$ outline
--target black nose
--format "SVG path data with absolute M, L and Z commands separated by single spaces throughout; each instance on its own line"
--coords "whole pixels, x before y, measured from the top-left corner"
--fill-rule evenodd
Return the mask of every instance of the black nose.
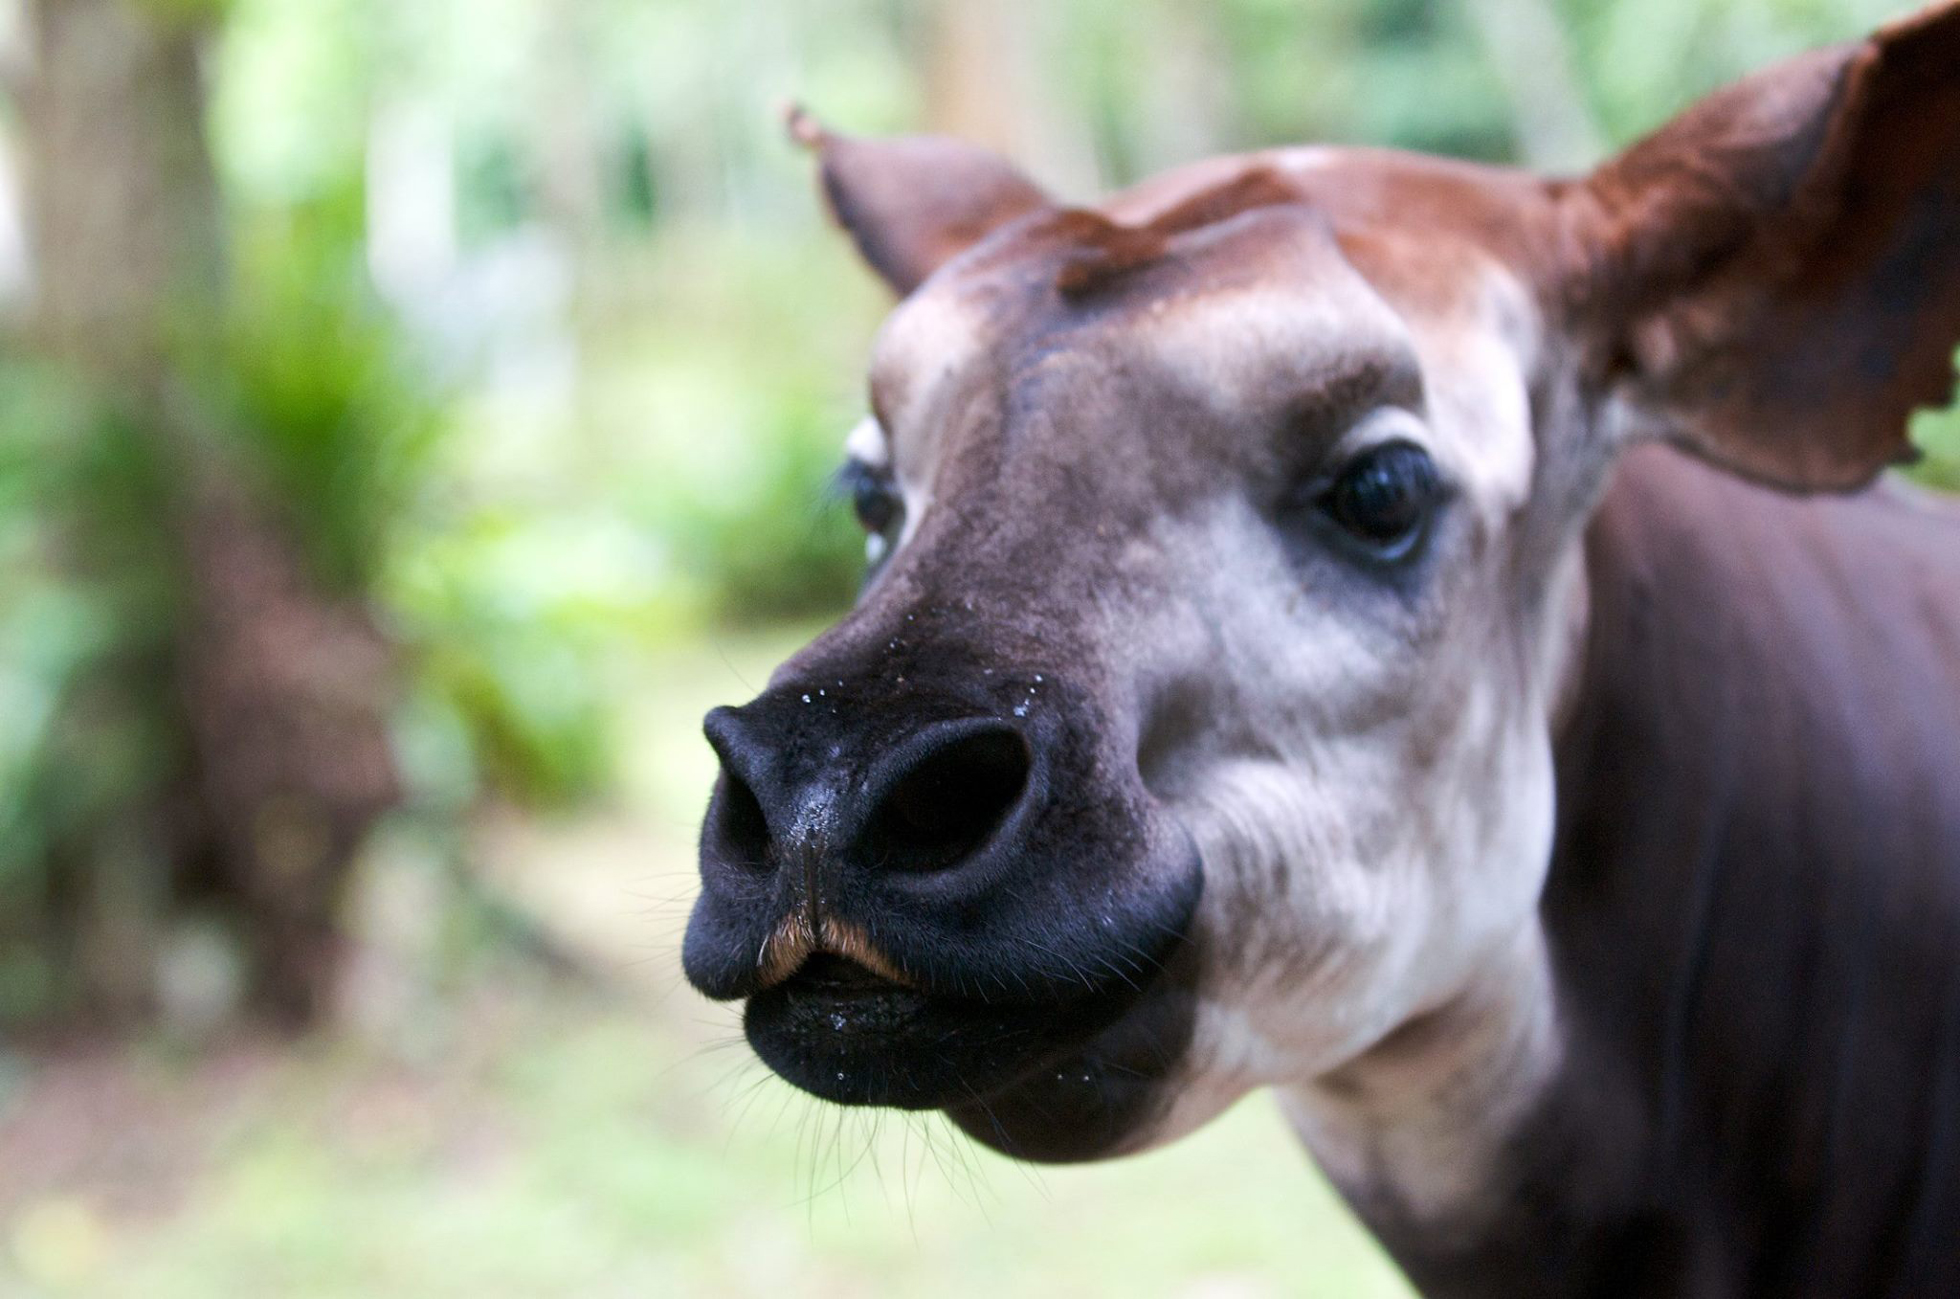
M 946 872 L 977 860 L 1031 793 L 1034 758 L 1020 730 L 989 716 L 930 721 L 895 736 L 883 726 L 875 734 L 812 736 L 784 730 L 742 710 L 722 708 L 709 714 L 704 729 L 722 764 L 722 778 L 704 829 L 703 849 L 724 863 L 767 874 L 814 853 L 845 868 L 876 872 Z

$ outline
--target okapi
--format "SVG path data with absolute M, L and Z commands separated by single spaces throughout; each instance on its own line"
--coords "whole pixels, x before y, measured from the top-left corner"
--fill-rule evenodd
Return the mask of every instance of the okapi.
M 1960 1296 L 1960 511 L 1878 472 L 1908 457 L 1907 414 L 1951 397 L 1960 324 L 1960 7 L 1950 3 L 1722 90 L 1580 180 L 1381 151 L 1312 147 L 1217 158 L 1157 177 L 1093 207 L 1062 207 L 992 154 L 944 138 L 848 139 L 795 114 L 835 215 L 901 300 L 874 346 L 870 419 L 849 439 L 847 479 L 870 537 L 871 572 L 855 610 L 785 664 L 757 700 L 706 720 L 723 769 L 707 814 L 684 968 L 705 995 L 746 999 L 745 1034 L 765 1062 L 799 1087 L 839 1103 L 942 1109 L 977 1140 L 1028 1160 L 1094 1159 L 1171 1141 L 1253 1088 L 1272 1088 L 1317 1162 L 1426 1295 Z

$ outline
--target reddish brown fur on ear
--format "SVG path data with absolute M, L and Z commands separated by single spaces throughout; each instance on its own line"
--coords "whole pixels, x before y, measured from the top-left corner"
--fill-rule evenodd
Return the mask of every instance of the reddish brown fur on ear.
M 1579 310 L 1597 333 L 1599 367 L 1626 381 L 1633 399 L 1669 424 L 1676 439 L 1705 456 L 1753 478 L 1804 490 L 1859 486 L 1886 464 L 1910 458 L 1905 421 L 1915 407 L 1943 404 L 1955 391 L 1954 352 L 1960 341 L 1960 4 L 1948 3 L 1882 30 L 1867 41 L 1802 57 L 1710 96 L 1567 192 L 1586 268 Z
M 937 135 L 858 140 L 828 131 L 798 108 L 790 108 L 786 118 L 792 137 L 820 155 L 822 187 L 834 217 L 853 239 L 866 261 L 901 295 L 909 293 L 937 267 L 1012 219 L 1051 206 L 1046 195 L 1011 165 L 986 149 Z

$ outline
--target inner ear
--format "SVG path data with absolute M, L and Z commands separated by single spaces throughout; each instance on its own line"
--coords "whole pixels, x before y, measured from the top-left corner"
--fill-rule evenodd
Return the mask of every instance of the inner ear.
M 901 296 L 909 293 L 940 266 L 997 229 L 1025 215 L 1054 207 L 1047 195 L 1011 164 L 988 150 L 955 139 L 929 135 L 860 139 L 832 132 L 795 107 L 787 119 L 792 136 L 820 156 L 822 188 L 833 216 L 850 235 L 868 264 Z

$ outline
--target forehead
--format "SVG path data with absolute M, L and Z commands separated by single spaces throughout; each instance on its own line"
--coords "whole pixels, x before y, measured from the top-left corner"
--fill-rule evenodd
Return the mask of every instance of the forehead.
M 1186 396 L 1239 410 L 1251 402 L 1285 402 L 1362 380 L 1402 389 L 1416 386 L 1424 347 L 1414 333 L 1473 329 L 1494 323 L 1493 262 L 1441 230 L 1414 236 L 1385 225 L 1336 229 L 1322 208 L 1289 191 L 1286 201 L 1271 201 L 1269 185 L 1262 201 L 1187 228 L 1121 227 L 1090 213 L 1068 213 L 1005 233 L 952 264 L 899 306 L 880 334 L 871 370 L 873 399 L 883 424 L 895 434 L 933 418 L 937 406 L 986 377 L 1000 387 L 1061 357 L 1099 361 L 1144 387 L 1173 386 Z

